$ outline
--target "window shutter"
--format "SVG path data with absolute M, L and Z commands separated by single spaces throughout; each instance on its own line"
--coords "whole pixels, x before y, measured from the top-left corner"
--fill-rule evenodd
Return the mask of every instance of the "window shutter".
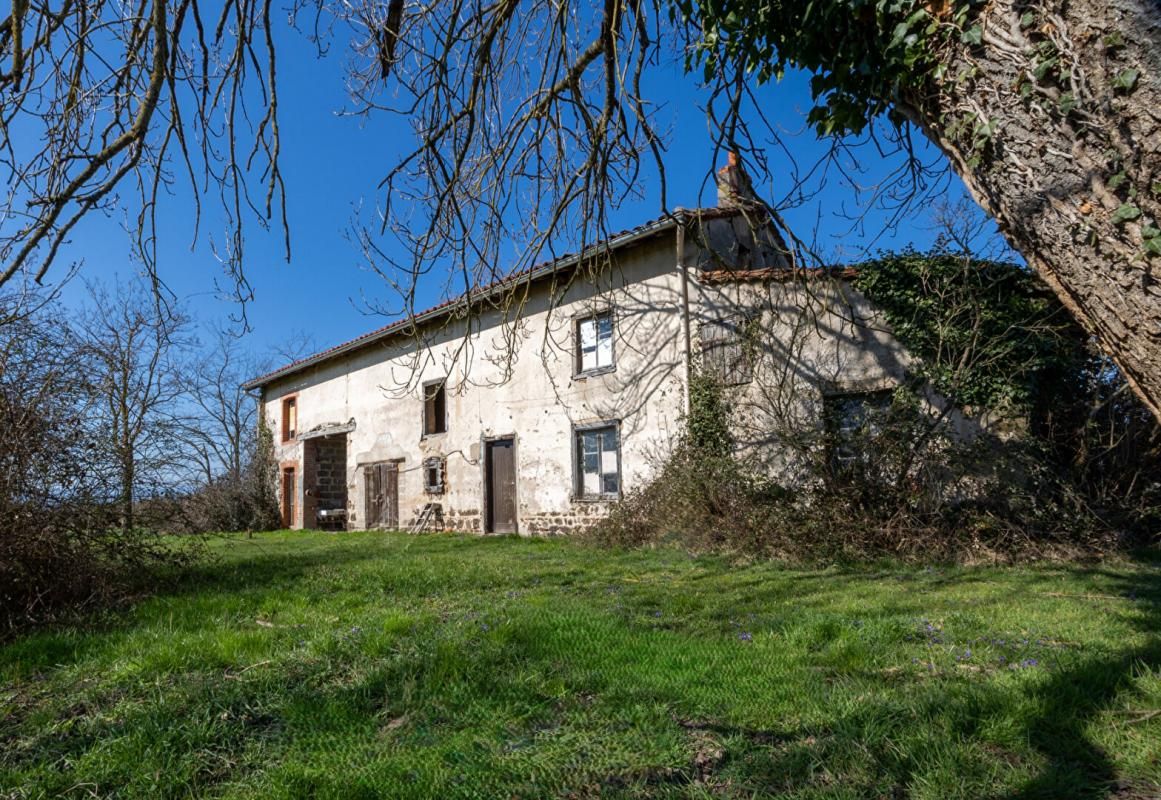
M 737 385 L 751 382 L 753 378 L 753 366 L 750 355 L 750 350 L 744 336 L 745 330 L 749 323 L 749 318 L 735 318 L 704 323 L 701 327 L 702 367 L 706 374 L 722 385 Z

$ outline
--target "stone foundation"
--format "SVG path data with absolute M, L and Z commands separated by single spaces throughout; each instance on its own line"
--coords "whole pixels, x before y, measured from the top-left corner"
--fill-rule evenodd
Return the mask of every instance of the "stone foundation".
M 609 502 L 579 502 L 573 501 L 568 508 L 558 511 L 535 514 L 520 514 L 521 532 L 530 535 L 567 535 L 592 526 L 605 517 L 609 510 Z

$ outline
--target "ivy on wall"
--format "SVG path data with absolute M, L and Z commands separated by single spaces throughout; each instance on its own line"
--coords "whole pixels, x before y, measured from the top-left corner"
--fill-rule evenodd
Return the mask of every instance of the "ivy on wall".
M 723 399 L 723 390 L 718 381 L 701 369 L 695 367 L 691 372 L 689 381 L 690 409 L 687 421 L 687 431 L 689 443 L 699 452 L 709 456 L 729 457 L 733 450 L 733 441 L 729 426 L 729 414 Z
M 922 253 L 910 249 L 860 264 L 853 284 L 883 313 L 903 347 L 920 360 L 918 373 L 954 402 L 975 408 L 1024 410 L 1049 398 L 1070 375 L 1077 375 L 1091 359 L 1085 335 L 1043 283 L 1028 269 L 1012 263 L 973 260 L 945 252 Z

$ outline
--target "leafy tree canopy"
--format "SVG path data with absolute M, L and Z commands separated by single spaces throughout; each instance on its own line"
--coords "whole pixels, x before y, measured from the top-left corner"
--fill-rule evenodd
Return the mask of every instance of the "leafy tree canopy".
M 761 82 L 781 77 L 787 68 L 803 68 L 815 73 L 810 85 L 816 104 L 807 117 L 821 135 L 861 131 L 877 114 L 898 112 L 895 104 L 908 95 L 913 96 L 932 79 L 942 79 L 947 65 L 940 52 L 944 44 L 956 40 L 978 44 L 983 30 L 969 21 L 974 4 L 969 0 L 930 2 L 920 0 L 714 0 L 673 0 L 674 13 L 702 29 L 700 45 L 688 51 L 686 69 L 701 65 L 706 80 L 738 66 Z

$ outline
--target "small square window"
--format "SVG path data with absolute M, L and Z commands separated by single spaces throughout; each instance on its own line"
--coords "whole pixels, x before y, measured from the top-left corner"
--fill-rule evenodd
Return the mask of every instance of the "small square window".
M 442 494 L 445 490 L 445 480 L 446 460 L 440 456 L 425 459 L 423 466 L 424 484 L 424 491 L 428 494 Z
M 610 311 L 577 320 L 577 343 L 576 370 L 578 374 L 614 367 L 613 336 L 613 316 Z
M 282 441 L 286 442 L 295 439 L 297 432 L 297 406 L 296 397 L 290 397 L 284 399 L 282 403 L 282 414 L 281 421 Z
M 576 474 L 575 494 L 580 498 L 617 497 L 621 490 L 621 483 L 618 426 L 613 425 L 580 429 L 575 432 Z
M 446 379 L 427 384 L 423 387 L 424 405 L 424 422 L 423 431 L 425 435 L 445 433 L 447 429 Z

